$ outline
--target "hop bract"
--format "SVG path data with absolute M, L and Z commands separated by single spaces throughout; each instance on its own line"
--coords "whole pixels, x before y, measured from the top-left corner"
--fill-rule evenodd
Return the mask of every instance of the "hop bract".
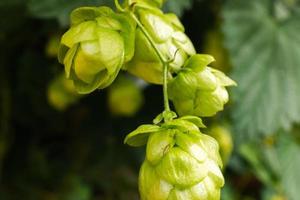
M 195 49 L 189 38 L 185 35 L 183 26 L 175 14 L 165 14 L 159 9 L 154 7 L 146 8 L 137 6 L 136 10 L 136 14 L 147 32 L 148 32 L 153 41 L 152 42 L 161 53 L 164 58 L 173 61 L 170 63 L 169 70 L 170 74 L 180 69 L 183 65 L 186 59 L 191 55 L 195 54 Z M 161 84 L 163 79 L 163 66 L 157 54 L 148 39 L 143 32 L 141 28 L 136 28 L 135 50 L 135 54 L 132 60 L 126 65 L 126 69 L 131 73 L 141 78 L 150 83 Z
M 120 14 L 114 13 L 109 7 L 82 7 L 74 10 L 71 14 L 71 27 L 63 36 L 61 40 L 61 45 L 59 53 L 59 61 L 65 65 L 66 77 L 72 79 L 76 88 L 79 93 L 89 93 L 98 88 L 104 88 L 111 84 L 116 77 L 123 64 L 131 59 L 134 53 L 134 37 L 135 23 L 125 14 Z
M 191 116 L 186 116 L 181 118 L 170 121 L 159 126 L 153 125 L 142 125 L 126 137 L 125 142 L 133 146 L 139 146 L 147 143 L 146 154 L 146 158 L 140 170 L 139 179 L 139 189 L 142 200 L 216 200 L 220 199 L 220 189 L 224 184 L 224 179 L 220 169 L 222 162 L 218 150 L 219 150 L 218 143 L 211 137 L 201 133 L 196 125 L 203 127 L 204 126 L 199 118 Z
M 224 104 L 228 103 L 228 93 L 225 87 L 230 86 L 236 85 L 236 83 L 220 71 L 209 67 L 207 65 L 214 61 L 213 56 L 197 54 L 190 57 L 186 62 L 184 67 L 177 75 L 169 84 L 169 96 L 174 104 L 177 112 L 180 115 L 213 116 L 219 111 L 223 110 Z

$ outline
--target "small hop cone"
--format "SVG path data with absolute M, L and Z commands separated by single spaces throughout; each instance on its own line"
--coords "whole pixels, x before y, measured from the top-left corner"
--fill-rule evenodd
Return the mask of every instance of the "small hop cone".
M 177 16 L 171 13 L 165 14 L 159 9 L 154 7 L 148 9 L 140 8 L 137 6 L 136 13 L 142 24 L 149 34 L 158 50 L 159 50 L 164 58 L 172 60 L 170 63 L 169 68 L 170 74 L 179 70 L 183 65 L 187 58 L 195 53 L 194 46 L 184 32 L 184 28 Z M 162 84 L 163 80 L 163 66 L 157 54 L 154 50 L 151 44 L 140 28 L 136 28 L 135 49 L 135 54 L 133 58 L 125 67 L 132 74 L 141 78 L 150 83 L 158 84 Z
M 224 179 L 220 169 L 222 162 L 219 153 L 218 143 L 211 137 L 201 133 L 195 124 L 203 126 L 200 118 L 190 116 L 186 116 L 181 118 L 165 123 L 160 126 L 152 125 L 142 125 L 126 137 L 125 142 L 133 146 L 139 146 L 147 143 L 145 160 L 141 168 L 139 176 L 139 189 L 142 200 L 220 200 L 220 190 L 224 183 Z
M 236 83 L 220 71 L 207 66 L 209 64 L 215 60 L 211 55 L 197 54 L 190 57 L 186 62 L 184 66 L 174 79 L 170 81 L 169 86 L 169 96 L 173 103 L 179 115 L 194 115 L 202 117 L 206 117 L 215 115 L 219 111 L 223 110 L 224 106 L 229 100 L 228 93 L 225 87 L 230 86 L 236 85 Z
M 117 14 L 109 8 L 104 6 L 102 7 L 82 7 L 74 10 L 71 14 L 71 27 L 62 37 L 58 55 L 58 59 L 65 67 L 66 76 L 73 81 L 76 89 L 80 93 L 89 93 L 95 90 L 104 88 L 110 85 L 115 79 L 124 63 L 128 61 L 133 57 L 134 51 L 134 36 L 135 24 L 130 17 L 125 14 Z
M 142 90 L 139 86 L 135 81 L 135 80 L 129 78 L 124 75 L 119 75 L 116 81 L 109 87 L 108 94 L 108 106 L 110 110 L 111 113 L 116 116 L 121 116 L 130 117 L 136 114 L 139 110 L 143 104 L 144 99 L 143 95 Z
M 77 93 L 71 80 L 66 79 L 63 72 L 57 76 L 49 83 L 47 91 L 47 95 L 48 101 L 51 106 L 57 110 L 62 111 L 66 110 L 68 107 L 76 103 L 82 96 Z

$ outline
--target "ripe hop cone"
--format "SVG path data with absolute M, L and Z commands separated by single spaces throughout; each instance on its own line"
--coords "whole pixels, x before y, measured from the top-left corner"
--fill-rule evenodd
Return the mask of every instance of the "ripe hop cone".
M 99 88 L 100 89 L 107 87 L 114 81 L 124 63 L 130 60 L 134 53 L 134 36 L 135 24 L 130 17 L 125 14 L 117 14 L 108 7 L 82 7 L 74 10 L 71 14 L 71 28 L 62 36 L 60 50 L 59 48 L 58 58 L 61 63 L 65 65 L 65 70 L 67 78 L 73 80 L 76 90 L 80 93 L 89 93 Z
M 197 126 L 204 127 L 200 118 L 192 116 L 186 116 L 164 123 L 160 126 L 154 125 L 142 125 L 128 135 L 124 141 L 131 146 L 139 146 L 147 144 L 146 151 L 146 158 L 140 170 L 139 179 L 139 189 L 142 200 L 220 200 L 220 189 L 224 184 L 224 179 L 220 169 L 222 162 L 219 153 L 218 143 L 211 137 L 201 133 Z
M 159 9 L 155 7 L 143 8 L 138 7 L 141 4 L 136 4 L 136 15 L 149 35 L 157 49 L 161 52 L 162 56 L 166 59 L 172 60 L 169 66 L 170 75 L 181 68 L 188 57 L 195 54 L 194 46 L 184 32 L 184 28 L 177 16 L 171 13 L 165 14 Z M 148 82 L 156 84 L 162 84 L 163 80 L 163 66 L 158 56 L 150 42 L 143 32 L 141 28 L 136 28 L 135 49 L 135 53 L 133 58 L 125 67 L 130 73 L 143 79 Z
M 207 66 L 209 64 L 215 60 L 211 55 L 197 54 L 190 57 L 186 62 L 184 66 L 174 79 L 169 82 L 169 96 L 173 103 L 178 114 L 182 116 L 187 115 L 192 115 L 204 117 L 216 115 L 215 114 L 219 111 L 223 110 L 224 106 L 229 100 L 228 93 L 225 87 L 230 86 L 236 85 L 236 83 L 220 71 Z

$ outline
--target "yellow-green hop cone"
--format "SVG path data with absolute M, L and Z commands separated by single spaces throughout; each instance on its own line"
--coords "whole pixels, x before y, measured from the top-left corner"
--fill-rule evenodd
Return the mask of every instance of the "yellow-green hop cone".
M 73 84 L 72 81 L 65 78 L 64 73 L 61 73 L 50 82 L 48 87 L 47 94 L 49 104 L 57 110 L 62 111 L 66 109 L 71 105 L 77 102 L 82 96 L 77 93 Z
M 136 14 L 147 32 L 148 32 L 158 50 L 159 50 L 164 58 L 172 60 L 169 67 L 170 73 L 177 71 L 183 66 L 186 59 L 191 55 L 195 54 L 195 49 L 189 38 L 184 34 L 184 28 L 175 14 L 164 14 L 158 9 L 151 9 L 137 8 Z M 140 28 L 136 28 L 135 49 L 135 54 L 132 60 L 126 65 L 126 69 L 132 74 L 141 78 L 150 83 L 161 84 L 163 79 L 163 66 L 158 56 L 150 42 Z
M 109 87 L 108 96 L 108 105 L 110 110 L 113 115 L 118 116 L 122 116 L 129 117 L 134 115 L 138 112 L 142 105 L 144 100 L 142 89 L 135 82 L 135 81 L 125 76 L 119 76 L 115 82 Z
M 164 123 L 160 126 L 154 125 L 142 125 L 126 137 L 125 142 L 130 145 L 135 146 L 139 146 L 147 144 L 146 151 L 146 158 L 140 170 L 139 179 L 139 189 L 142 200 L 220 200 L 220 190 L 224 183 L 224 179 L 221 171 L 222 163 L 219 153 L 218 143 L 211 137 L 202 133 L 196 125 L 203 127 L 201 119 L 193 116 L 186 116 Z
M 220 148 L 220 153 L 224 166 L 226 166 L 230 158 L 231 154 L 233 150 L 233 142 L 230 130 L 225 125 L 221 125 L 213 124 L 209 130 L 209 134 L 216 139 L 219 144 Z
M 194 115 L 203 117 L 212 116 L 223 109 L 229 98 L 228 93 L 225 87 L 230 86 L 236 85 L 236 83 L 220 71 L 207 66 L 209 64 L 215 60 L 211 55 L 197 54 L 190 57 L 186 62 L 184 67 L 173 80 L 170 81 L 169 86 L 169 96 L 173 103 L 179 115 Z
M 76 90 L 80 93 L 89 93 L 99 88 L 100 89 L 104 88 L 110 85 L 116 77 L 123 64 L 131 59 L 134 53 L 134 36 L 135 24 L 130 17 L 125 14 L 117 14 L 107 7 L 83 7 L 74 10 L 71 14 L 71 28 L 62 36 L 60 49 L 58 54 L 58 58 L 61 63 L 65 65 L 65 70 L 67 78 L 73 80 Z

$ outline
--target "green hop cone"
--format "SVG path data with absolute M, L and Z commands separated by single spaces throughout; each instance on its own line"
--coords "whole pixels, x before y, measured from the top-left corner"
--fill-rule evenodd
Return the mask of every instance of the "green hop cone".
M 152 39 L 153 43 L 161 53 L 164 58 L 171 60 L 169 68 L 169 72 L 170 74 L 179 70 L 183 65 L 187 58 L 195 53 L 194 47 L 189 38 L 185 35 L 183 26 L 175 14 L 165 14 L 157 8 L 148 9 L 142 8 L 137 8 L 136 14 L 147 32 Z M 143 79 L 148 82 L 156 84 L 162 84 L 163 80 L 163 66 L 157 54 L 148 39 L 140 28 L 136 28 L 135 49 L 135 54 L 133 58 L 125 67 L 130 73 Z
M 194 115 L 203 117 L 212 116 L 216 114 L 219 111 L 223 110 L 224 106 L 229 100 L 228 93 L 225 87 L 228 86 L 232 86 L 236 85 L 236 83 L 220 71 L 207 66 L 209 64 L 215 60 L 211 55 L 197 54 L 190 57 L 186 62 L 183 69 L 180 71 L 174 79 L 170 81 L 169 86 L 169 96 L 173 103 L 179 115 Z
M 72 81 L 65 78 L 64 73 L 61 73 L 50 82 L 48 87 L 47 94 L 49 104 L 57 110 L 62 111 L 66 110 L 68 107 L 76 103 L 83 96 L 79 94 L 78 94 L 75 89 L 73 84 Z
M 71 14 L 71 28 L 62 36 L 60 50 L 59 48 L 58 58 L 61 63 L 65 65 L 65 70 L 67 78 L 73 80 L 76 90 L 80 93 L 89 93 L 99 88 L 100 89 L 107 87 L 114 81 L 124 63 L 129 61 L 132 57 L 134 53 L 134 36 L 135 24 L 130 17 L 125 14 L 118 14 L 107 7 L 82 7 L 74 10 Z
M 220 200 L 220 189 L 224 184 L 224 179 L 221 171 L 222 163 L 219 153 L 219 149 L 217 141 L 209 136 L 201 133 L 197 126 L 204 127 L 200 118 L 192 116 L 187 116 L 161 124 L 163 125 L 142 125 L 128 135 L 124 141 L 131 146 L 139 146 L 147 144 L 146 151 L 146 158 L 140 170 L 139 179 L 139 189 L 142 200 Z
M 220 153 L 224 166 L 226 166 L 231 156 L 233 149 L 233 142 L 231 134 L 230 129 L 224 125 L 221 125 L 213 124 L 209 130 L 210 135 L 215 138 L 218 143 L 219 143 L 220 149 Z
M 143 104 L 144 99 L 143 94 L 141 89 L 133 79 L 128 78 L 125 76 L 118 76 L 117 80 L 109 87 L 108 96 L 108 105 L 110 110 L 113 115 L 118 116 L 122 116 L 129 117 L 135 115 L 139 110 Z

